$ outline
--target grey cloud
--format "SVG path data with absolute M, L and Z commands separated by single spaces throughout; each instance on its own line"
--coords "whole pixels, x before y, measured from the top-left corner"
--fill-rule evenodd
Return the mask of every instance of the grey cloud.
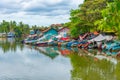
M 20 8 L 19 4 L 14 4 L 16 3 L 13 4 L 1 2 L 0 5 L 0 13 L 7 14 L 16 13 L 20 11 L 21 11 Z
M 0 13 L 8 14 L 20 12 L 25 12 L 27 16 L 28 15 L 39 15 L 54 16 L 61 15 L 62 13 L 62 15 L 70 13 L 69 12 L 69 11 L 72 7 L 70 4 L 70 0 L 64 0 L 60 2 L 55 4 L 51 4 L 47 2 L 45 2 L 45 1 L 41 3 L 38 1 L 38 3 L 34 3 L 28 7 L 26 8 L 25 9 L 23 5 L 22 7 L 22 3 L 27 2 L 28 2 L 28 3 L 32 1 L 33 0 L 29 1 L 31 0 L 21 0 L 19 4 L 15 2 L 8 3 L 2 2 L 0 4 L 0 11 L 1 9 Z M 52 13 L 56 10 L 64 10 L 65 11 L 66 9 L 66 13 L 63 14 L 62 12 L 58 13 Z
M 61 11 L 54 10 L 53 11 L 45 12 L 47 11 L 42 11 L 35 13 L 37 12 L 27 12 L 26 15 L 34 15 L 47 16 L 56 16 L 69 14 L 69 12 L 65 10 L 59 10 Z
M 54 16 L 61 15 L 61 12 L 63 15 L 62 11 L 58 13 L 51 13 L 54 12 L 56 10 L 62 10 L 67 12 L 64 14 L 68 14 L 70 9 L 71 9 L 71 7 L 70 3 L 66 2 L 68 1 L 64 1 L 62 2 L 61 2 L 57 4 L 52 5 L 47 3 L 42 4 L 45 5 L 43 7 L 39 6 L 41 7 L 37 6 L 32 6 L 28 8 L 24 9 L 24 10 L 26 13 L 27 15 L 27 13 L 33 15 L 39 15 L 40 14 L 45 15 Z M 47 14 L 46 15 L 46 13 L 47 13 Z
M 23 21 L 23 22 L 31 24 L 31 25 L 35 24 L 44 25 L 49 25 L 53 23 L 62 23 L 68 21 L 69 17 L 69 13 L 70 9 L 75 8 L 73 7 L 77 6 L 77 3 L 74 3 L 73 0 L 1 0 L 0 5 L 0 20 L 4 20 L 2 19 L 9 20 L 15 20 L 19 22 L 19 21 Z M 80 2 L 83 0 L 74 0 Z M 51 19 L 52 17 L 52 21 Z M 54 1 L 56 2 L 53 2 Z

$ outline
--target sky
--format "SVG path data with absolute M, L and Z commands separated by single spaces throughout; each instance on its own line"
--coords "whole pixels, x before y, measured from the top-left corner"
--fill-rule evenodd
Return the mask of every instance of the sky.
M 73 9 L 79 8 L 78 7 L 78 5 L 83 3 L 83 0 L 1 0 L 0 3 L 0 22 L 2 22 L 2 20 L 10 21 L 11 20 L 16 20 L 14 21 L 19 22 L 21 21 L 26 24 L 34 25 L 45 26 L 52 25 L 50 24 L 64 23 L 69 21 L 70 14 L 70 10 Z

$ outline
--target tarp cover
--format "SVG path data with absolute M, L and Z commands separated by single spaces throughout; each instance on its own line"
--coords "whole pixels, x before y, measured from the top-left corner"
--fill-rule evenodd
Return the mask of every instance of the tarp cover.
M 98 35 L 98 36 L 88 41 L 91 42 L 98 41 L 96 42 L 105 40 L 109 41 L 113 39 L 113 36 L 107 36 L 109 35 L 104 36 L 101 34 Z
M 88 41 L 92 42 L 97 41 L 102 41 L 106 39 L 102 34 L 99 34 L 98 36 Z

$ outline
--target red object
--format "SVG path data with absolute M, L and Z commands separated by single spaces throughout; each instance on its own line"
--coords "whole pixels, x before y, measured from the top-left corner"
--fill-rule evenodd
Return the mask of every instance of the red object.
M 60 51 L 62 55 L 66 55 L 70 54 L 70 50 L 64 49 L 66 50 L 60 50 Z
M 60 40 L 67 41 L 71 40 L 70 39 L 69 37 L 63 37 L 61 38 L 60 39 Z

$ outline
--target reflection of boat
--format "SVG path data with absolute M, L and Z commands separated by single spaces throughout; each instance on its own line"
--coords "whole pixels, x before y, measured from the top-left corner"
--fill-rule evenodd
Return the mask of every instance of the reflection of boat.
M 39 51 L 41 53 L 45 55 L 50 57 L 52 59 L 56 58 L 55 57 L 59 55 L 59 53 L 57 49 L 53 47 L 35 47 L 35 49 Z
M 115 64 L 117 64 L 117 60 L 114 58 L 111 57 L 113 56 L 107 56 L 99 55 L 94 56 L 100 60 L 105 59 L 114 63 Z
M 7 38 L 7 41 L 10 43 L 14 43 L 15 42 L 15 38 Z
M 105 59 L 114 63 L 115 65 L 117 62 L 117 60 L 112 56 L 107 56 L 105 53 L 97 51 L 98 52 L 95 51 L 94 55 L 91 50 L 91 52 L 90 52 L 86 50 L 80 50 L 79 56 L 80 55 L 81 56 L 82 54 L 82 56 L 85 55 L 93 57 L 95 60 L 100 60 Z M 83 54 L 83 53 L 84 53 L 85 54 Z M 96 53 L 96 54 L 95 55 L 95 53 Z
M 48 42 L 48 45 L 51 46 L 57 46 L 58 44 L 58 42 L 56 41 L 55 41 Z
M 62 47 L 59 49 L 61 53 L 61 55 L 67 55 L 71 53 L 71 50 L 67 49 L 63 47 Z
M 105 54 L 111 56 L 116 56 L 118 52 L 115 52 L 105 51 Z

